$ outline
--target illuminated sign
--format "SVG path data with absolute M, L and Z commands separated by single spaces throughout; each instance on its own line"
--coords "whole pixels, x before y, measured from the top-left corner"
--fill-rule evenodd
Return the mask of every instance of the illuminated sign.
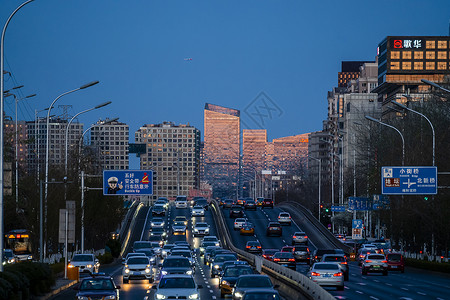
M 392 48 L 397 49 L 422 49 L 424 46 L 422 39 L 394 39 L 392 43 Z

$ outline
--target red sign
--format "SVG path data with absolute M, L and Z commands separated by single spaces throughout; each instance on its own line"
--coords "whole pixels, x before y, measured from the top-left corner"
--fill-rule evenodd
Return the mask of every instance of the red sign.
M 394 40 L 394 48 L 403 48 L 403 41 L 401 40 Z
M 398 178 L 385 178 L 385 187 L 400 187 L 400 179 Z

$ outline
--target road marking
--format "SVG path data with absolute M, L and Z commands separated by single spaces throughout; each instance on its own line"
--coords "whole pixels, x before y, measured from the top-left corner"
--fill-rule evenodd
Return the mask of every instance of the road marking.
M 387 284 L 386 285 L 391 286 L 393 285 L 389 283 L 385 283 Z
M 209 285 L 207 285 L 207 288 L 210 289 L 212 287 Z
M 426 293 L 418 292 L 417 293 L 424 296 L 427 295 Z
M 360 291 L 356 291 L 356 293 L 363 294 L 364 294 L 364 293 Z
M 214 293 L 213 290 L 209 290 L 209 292 L 213 294 Z
M 379 299 L 373 296 L 370 296 L 370 298 L 375 300 L 379 300 Z
M 403 288 L 400 289 L 407 291 L 409 291 L 409 289 L 401 287 Z

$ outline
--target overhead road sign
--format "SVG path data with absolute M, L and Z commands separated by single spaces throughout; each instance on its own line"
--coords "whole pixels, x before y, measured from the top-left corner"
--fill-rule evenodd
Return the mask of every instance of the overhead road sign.
M 104 170 L 103 173 L 103 195 L 153 195 L 153 170 Z
M 418 195 L 437 194 L 437 167 L 406 166 L 400 167 L 382 167 L 381 177 L 382 181 L 382 194 L 401 195 Z
M 371 199 L 364 197 L 349 197 L 348 200 L 348 209 L 352 211 L 363 211 L 372 210 L 372 203 Z
M 346 208 L 345 206 L 331 206 L 331 211 L 338 212 L 345 212 Z

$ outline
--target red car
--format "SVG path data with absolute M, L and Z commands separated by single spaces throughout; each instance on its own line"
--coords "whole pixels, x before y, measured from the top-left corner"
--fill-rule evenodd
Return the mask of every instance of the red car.
M 273 208 L 273 200 L 271 199 L 264 199 L 262 203 L 262 207 L 264 208 L 265 207 L 269 207 Z
M 403 274 L 404 272 L 404 259 L 401 253 L 388 253 L 386 256 L 386 258 L 388 266 L 388 270 L 391 271 L 397 270 L 402 272 Z
M 277 252 L 279 252 L 279 249 L 263 249 L 262 256 L 262 257 L 268 260 L 273 261 L 273 255 Z

